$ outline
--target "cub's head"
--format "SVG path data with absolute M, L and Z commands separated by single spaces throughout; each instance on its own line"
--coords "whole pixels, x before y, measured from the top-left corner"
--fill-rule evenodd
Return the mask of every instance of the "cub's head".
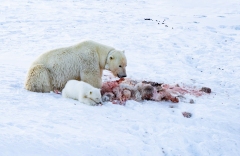
M 113 50 L 111 51 L 110 51 L 107 57 L 105 68 L 106 70 L 110 70 L 113 74 L 113 75 L 118 77 L 121 78 L 125 77 L 127 76 L 126 71 L 127 62 L 126 57 L 124 53 L 124 51 Z
M 92 88 L 88 93 L 87 97 L 92 101 L 92 104 L 93 102 L 96 106 L 98 104 L 102 104 L 101 93 L 100 94 L 100 89 L 96 88 Z

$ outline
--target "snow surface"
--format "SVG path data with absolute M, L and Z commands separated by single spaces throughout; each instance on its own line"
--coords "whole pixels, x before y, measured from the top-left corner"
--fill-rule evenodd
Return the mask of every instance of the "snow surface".
M 203 0 L 199 1 L 185 0 L 117 0 L 113 1 L 65 0 L 1 0 L 0 7 L 0 87 L 0 155 L 75 155 L 124 156 L 129 155 L 133 156 L 178 155 L 184 156 L 213 155 L 235 156 L 240 155 L 240 26 L 240 0 L 221 0 L 215 1 Z M 148 80 L 173 84 L 186 84 L 198 87 L 210 87 L 213 93 L 199 97 L 192 97 L 195 101 L 194 105 L 184 102 L 174 104 L 174 108 L 170 108 L 173 104 L 169 102 L 153 102 L 147 101 L 140 103 L 133 101 L 128 101 L 126 106 L 115 105 L 107 103 L 100 107 L 91 107 L 70 99 L 65 99 L 55 93 L 37 93 L 26 91 L 23 87 L 27 70 L 34 59 L 43 52 L 57 48 L 69 46 L 79 42 L 85 39 L 90 39 L 120 49 L 125 50 L 128 61 L 127 73 L 130 78 L 140 80 Z M 194 115 L 190 118 L 184 118 L 181 113 L 185 111 L 190 112 Z M 143 20 L 148 17 L 154 20 Z

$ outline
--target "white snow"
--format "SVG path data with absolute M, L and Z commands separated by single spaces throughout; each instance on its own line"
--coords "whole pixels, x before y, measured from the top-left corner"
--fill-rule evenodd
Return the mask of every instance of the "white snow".
M 0 112 L 0 154 L 5 156 L 28 155 L 78 155 L 91 156 L 122 155 L 139 156 L 180 155 L 184 156 L 213 155 L 235 156 L 240 155 L 240 59 L 240 2 L 236 0 L 221 0 L 215 1 L 203 0 L 199 1 L 185 0 L 180 1 L 174 0 L 117 0 L 113 1 L 105 0 L 101 1 L 53 0 L 1 0 L 0 7 Z M 63 98 L 59 95 L 52 93 L 37 93 L 26 91 L 23 87 L 27 70 L 32 62 L 37 56 L 46 51 L 75 44 L 85 39 L 90 39 L 120 49 L 125 50 L 128 61 L 127 73 L 130 78 L 140 80 L 147 80 L 172 84 L 182 83 L 198 87 L 210 87 L 213 93 L 199 97 L 190 97 L 196 100 L 194 104 L 182 102 L 175 104 L 168 102 L 153 102 L 147 101 L 140 103 L 133 101 L 128 101 L 126 106 L 115 105 L 107 103 L 100 107 L 93 107 L 82 104 L 77 101 Z M 187 111 L 194 115 L 190 118 L 184 118 L 181 113 Z M 143 20 L 148 17 L 154 20 Z M 174 108 L 169 107 L 174 104 Z

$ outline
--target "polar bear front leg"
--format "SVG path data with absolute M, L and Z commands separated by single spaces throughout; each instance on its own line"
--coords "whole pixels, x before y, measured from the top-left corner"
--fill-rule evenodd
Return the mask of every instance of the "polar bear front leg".
M 95 71 L 87 72 L 89 71 L 84 71 L 83 73 L 82 71 L 80 78 L 81 76 L 81 81 L 83 81 L 91 85 L 96 88 L 99 88 L 99 90 L 102 86 L 102 77 L 101 79 L 102 75 L 101 76 L 100 71 Z
M 93 106 L 97 105 L 97 103 L 90 99 L 85 96 L 81 97 L 83 96 L 81 96 L 78 98 L 79 102 L 89 105 Z

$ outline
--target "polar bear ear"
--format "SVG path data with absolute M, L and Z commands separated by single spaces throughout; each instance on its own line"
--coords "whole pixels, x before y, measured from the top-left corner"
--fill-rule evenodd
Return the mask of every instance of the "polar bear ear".
M 125 50 L 121 51 L 125 54 Z

